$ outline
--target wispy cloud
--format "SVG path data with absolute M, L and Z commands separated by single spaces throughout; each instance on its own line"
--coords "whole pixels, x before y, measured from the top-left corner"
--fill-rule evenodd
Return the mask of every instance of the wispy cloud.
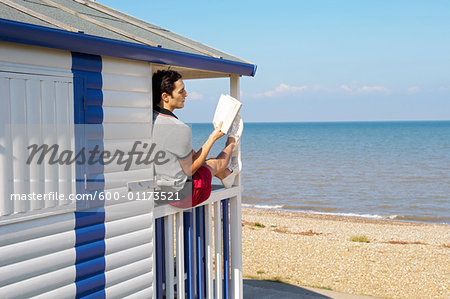
M 381 93 L 390 94 L 393 92 L 391 90 L 383 86 L 371 86 L 367 85 L 361 86 L 352 86 L 345 84 L 343 84 L 337 88 L 336 87 L 332 88 L 320 85 L 314 85 L 294 86 L 283 83 L 281 83 L 274 89 L 259 93 L 249 93 L 241 91 L 241 98 L 250 99 L 254 99 L 273 98 L 273 97 L 289 95 L 310 94 L 318 93 L 333 94 L 345 92 L 354 95 L 362 95 L 372 93 Z M 419 87 L 412 87 L 408 89 L 408 93 L 414 93 L 419 91 Z
M 309 87 L 305 86 L 292 86 L 282 83 L 274 89 L 260 93 L 254 95 L 255 98 L 268 98 L 283 95 L 292 93 L 296 93 L 304 91 Z
M 419 92 L 420 90 L 420 88 L 416 86 L 415 86 L 408 88 L 406 92 L 408 93 L 406 94 L 414 94 Z
M 200 100 L 204 99 L 204 96 L 202 94 L 195 92 L 189 92 L 188 95 L 188 99 L 195 100 Z
M 370 86 L 354 87 L 350 87 L 347 85 L 342 85 L 341 84 L 340 89 L 346 91 L 346 92 L 359 93 L 369 93 L 376 92 L 389 93 L 390 91 L 389 89 L 383 86 Z
M 342 90 L 349 91 L 349 92 L 353 91 L 353 89 L 346 85 L 341 85 L 340 87 Z
M 450 90 L 450 86 L 442 86 L 438 89 L 441 91 L 446 91 Z

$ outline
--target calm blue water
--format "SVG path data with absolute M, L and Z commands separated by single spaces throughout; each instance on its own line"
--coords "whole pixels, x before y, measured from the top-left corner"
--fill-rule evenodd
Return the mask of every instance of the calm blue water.
M 450 223 L 450 121 L 440 122 L 360 122 L 338 123 L 246 123 L 242 139 L 243 163 L 244 204 L 259 207 L 348 215 L 427 222 Z M 198 149 L 206 139 L 212 130 L 212 124 L 193 124 L 193 149 Z M 220 152 L 225 141 L 225 137 L 214 146 L 210 157 Z

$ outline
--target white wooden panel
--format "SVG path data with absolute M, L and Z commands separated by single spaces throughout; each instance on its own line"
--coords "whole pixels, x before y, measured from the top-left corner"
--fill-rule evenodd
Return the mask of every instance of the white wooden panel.
M 215 252 L 215 298 L 219 299 L 222 298 L 222 263 L 223 259 L 222 250 L 222 226 L 221 215 L 220 211 L 221 211 L 220 201 L 214 203 L 214 230 Z
M 74 143 L 74 126 L 72 125 L 74 122 L 73 102 L 71 99 L 71 94 L 73 94 L 73 88 L 71 85 L 64 82 L 56 82 L 56 106 L 55 110 L 56 114 L 57 134 L 57 142 L 60 147 L 60 153 L 61 153 L 67 150 L 73 152 L 75 148 Z M 75 193 L 74 187 L 74 175 L 72 171 L 74 165 L 58 165 L 59 183 L 58 191 L 62 194 L 64 194 L 66 200 L 59 200 L 57 204 L 62 205 L 70 204 L 69 194 Z
M 116 124 L 112 123 L 103 124 L 103 140 L 114 139 L 149 139 L 151 136 L 151 125 L 148 123 L 124 123 Z
M 152 229 L 146 229 L 119 236 L 113 238 L 109 238 L 105 240 L 105 254 L 109 254 L 123 250 L 133 247 L 148 243 L 153 243 L 152 234 Z
M 76 258 L 76 253 L 75 248 L 69 248 L 71 249 L 64 250 L 54 253 L 12 264 L 0 267 L 0 287 L 36 276 L 51 272 L 74 265 Z
M 104 190 L 122 187 L 126 186 L 128 182 L 131 182 L 151 179 L 151 173 L 149 169 L 140 169 L 136 170 L 133 170 L 121 172 L 108 173 L 104 174 Z M 98 180 L 102 179 L 103 175 L 93 175 L 88 177 L 91 180 Z M 94 190 L 91 187 L 90 190 Z
M 104 203 L 105 208 L 114 207 L 118 206 L 121 209 L 128 209 L 121 206 L 135 201 L 130 201 L 128 198 L 128 188 L 126 187 L 119 187 L 121 188 L 106 189 L 104 190 L 105 194 L 109 193 L 112 198 L 115 196 L 119 198 L 118 200 L 108 200 Z M 112 212 L 118 214 L 118 216 L 122 214 L 120 210 Z M 109 212 L 106 216 L 111 215 Z M 134 210 L 138 207 L 133 207 Z M 136 215 L 138 214 L 142 214 L 142 210 L 141 213 L 137 213 Z M 122 218 L 121 216 L 116 219 Z
M 152 243 L 149 243 L 138 246 L 111 254 L 105 256 L 105 271 L 109 271 L 137 261 L 147 259 L 151 257 L 153 253 L 153 247 Z
M 67 298 L 67 299 L 71 298 L 75 298 L 76 294 L 76 285 L 77 284 L 74 283 L 67 285 L 48 292 L 32 297 L 30 298 L 35 299 L 63 299 Z
M 152 110 L 144 108 L 110 107 L 103 107 L 103 123 L 147 123 L 151 122 L 152 114 Z
M 32 73 L 39 71 L 39 67 L 29 69 L 22 67 L 17 69 L 28 73 L 0 72 L 0 76 L 2 84 L 2 105 L 5 118 L 11 125 L 9 130 L 10 136 L 5 135 L 5 144 L 3 158 L 11 154 L 5 163 L 2 173 L 6 174 L 0 183 L 7 186 L 1 190 L 6 190 L 7 196 L 2 198 L 1 202 L 2 207 L 1 215 L 12 215 L 1 220 L 16 220 L 22 217 L 28 218 L 33 210 L 41 210 L 46 207 L 58 207 L 58 200 L 8 200 L 11 194 L 23 195 L 34 194 L 44 195 L 53 192 L 61 191 L 67 194 L 73 193 L 75 183 L 73 179 L 75 175 L 74 165 L 49 165 L 50 154 L 46 155 L 43 164 L 36 163 L 40 155 L 36 156 L 29 166 L 26 162 L 29 154 L 28 145 L 33 144 L 40 146 L 44 144 L 52 145 L 60 144 L 60 153 L 66 146 L 70 148 L 73 144 L 73 130 L 67 125 L 73 123 L 73 93 L 72 78 L 41 75 Z M 15 64 L 10 64 L 9 68 L 13 69 Z M 11 208 L 16 214 L 11 214 Z M 10 141 L 6 142 L 7 137 Z M 8 184 L 9 179 L 12 183 Z
M 26 89 L 27 101 L 26 106 L 28 119 L 27 121 L 28 143 L 30 145 L 36 144 L 37 145 L 41 145 L 43 141 L 42 137 L 41 126 L 42 119 L 41 118 L 41 82 L 37 77 L 26 81 Z M 45 177 L 44 168 L 37 164 L 37 160 L 33 160 L 30 164 L 30 193 L 44 194 L 45 190 Z M 44 201 L 40 200 L 34 200 L 30 202 L 30 210 L 36 210 L 46 207 Z
M 127 200 L 127 202 L 116 205 L 113 205 L 105 207 L 106 212 L 105 219 L 106 222 L 112 221 L 126 217 L 130 217 L 138 215 L 147 214 L 149 218 L 153 216 L 153 203 L 150 201 L 136 201 L 138 200 L 131 201 Z M 127 188 L 123 188 L 123 190 L 127 191 Z M 112 189 L 108 191 L 118 190 L 116 189 Z
M 71 53 L 68 51 L 57 50 L 53 49 L 19 44 L 16 43 L 0 42 L 0 61 L 25 65 L 29 70 L 29 65 L 37 66 L 41 66 L 49 68 L 58 68 L 71 71 L 72 61 Z
M 152 73 L 151 67 L 149 63 L 147 62 L 136 61 L 116 58 L 102 56 L 102 73 L 115 74 L 125 75 L 132 76 L 151 77 Z
M 153 276 L 150 272 L 126 281 L 119 284 L 117 284 L 105 289 L 106 298 L 122 298 L 126 296 L 130 295 L 134 293 L 147 288 L 153 284 Z
M 150 91 L 149 77 L 144 77 L 128 76 L 113 74 L 102 73 L 103 83 L 103 90 L 116 90 L 123 91 L 142 92 L 149 93 Z
M 57 252 L 63 250 L 73 248 L 75 245 L 75 231 L 70 231 L 47 236 L 18 243 L 14 243 L 6 246 L 0 247 L 0 266 L 19 262 L 25 260 Z
M 120 283 L 131 279 L 138 276 L 142 275 L 146 273 L 151 273 L 152 269 L 152 261 L 151 257 L 146 259 L 140 260 L 109 271 L 105 272 L 106 283 L 105 284 L 105 288 L 107 288 Z
M 0 298 L 14 298 L 18 297 L 22 298 L 26 298 L 50 291 L 57 288 L 64 286 L 71 283 L 75 281 L 76 273 L 75 266 L 71 266 L 66 268 L 35 277 L 13 284 L 8 285 L 0 288 Z
M 16 223 L 4 226 L 0 226 L 0 246 L 3 246 L 16 243 L 51 235 L 55 235 L 59 233 L 66 232 L 74 229 L 75 225 L 75 218 L 73 213 L 66 213 L 58 216 L 48 217 L 36 220 Z
M 147 214 L 142 214 L 144 215 L 139 215 L 105 223 L 105 237 L 108 238 L 114 237 L 143 229 L 150 228 L 153 223 L 152 217 Z
M 115 162 L 103 165 L 103 173 L 112 173 L 117 172 L 124 171 L 124 164 L 118 164 L 116 158 Z M 136 164 L 137 155 L 135 155 L 131 157 L 133 163 L 130 165 L 129 170 L 147 169 L 152 166 L 150 165 L 152 164 L 144 163 Z M 128 154 L 123 156 L 123 161 L 127 161 L 129 158 Z M 141 160 L 145 160 L 145 155 Z M 149 162 L 152 158 L 154 157 L 150 158 L 149 157 Z
M 57 144 L 56 131 L 56 117 L 55 115 L 56 101 L 55 82 L 49 81 L 42 81 L 42 122 L 45 129 L 43 138 L 44 144 L 51 146 Z M 58 183 L 58 164 L 50 165 L 50 158 L 47 154 L 44 160 L 45 182 L 45 193 L 48 193 L 58 191 L 59 184 Z M 45 207 L 53 207 L 59 204 L 55 201 L 45 201 Z
M 121 298 L 125 296 L 130 295 L 152 286 L 154 264 L 153 254 L 154 250 L 153 227 L 154 223 L 153 212 L 153 201 L 128 201 L 130 202 L 105 207 L 106 216 L 105 221 L 105 277 L 106 283 L 105 288 L 106 296 L 113 298 Z
M 115 139 L 111 140 L 107 140 L 103 141 L 95 140 L 89 140 L 87 145 L 89 150 L 94 149 L 95 145 L 99 145 L 99 146 L 103 145 L 103 151 L 109 151 L 112 155 L 117 151 L 122 151 L 126 153 L 130 152 L 135 144 L 136 143 L 135 151 L 141 151 L 147 153 L 151 145 L 151 139 Z M 147 144 L 145 148 L 144 144 Z M 109 159 L 104 159 L 107 160 Z
M 151 93 L 147 92 L 120 91 L 114 90 L 103 90 L 103 106 L 116 107 L 123 107 L 146 108 L 150 108 L 152 103 Z
M 128 296 L 122 298 L 126 299 L 144 299 L 153 298 L 153 289 L 154 288 L 150 287 L 137 292 L 135 292 Z
M 13 191 L 13 184 L 12 180 L 13 176 L 12 165 L 12 154 L 10 128 L 11 119 L 10 112 L 10 80 L 0 74 L 0 104 L 2 108 L 0 111 L 0 216 L 12 214 L 14 211 L 13 201 L 9 200 L 10 195 Z
M 27 121 L 26 116 L 26 89 L 25 80 L 21 79 L 10 79 L 11 93 L 11 132 L 13 151 L 13 166 L 14 188 L 14 193 L 23 194 L 29 194 L 30 189 L 29 182 L 29 169 L 25 162 L 28 158 L 27 145 L 26 127 L 25 125 Z M 29 208 L 29 200 L 16 200 L 14 203 L 14 213 L 26 212 Z
M 173 227 L 174 219 L 172 214 L 168 216 L 164 217 L 164 230 L 165 250 L 164 254 L 165 262 L 165 273 L 166 275 L 165 280 L 166 298 L 170 299 L 174 299 L 174 225 Z

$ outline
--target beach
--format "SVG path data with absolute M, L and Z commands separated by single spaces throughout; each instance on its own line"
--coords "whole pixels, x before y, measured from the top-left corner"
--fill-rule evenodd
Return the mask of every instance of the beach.
M 281 281 L 293 285 L 324 288 L 347 293 L 365 295 L 384 298 L 450 298 L 450 225 L 408 222 L 351 217 L 334 216 L 297 212 L 244 208 L 242 214 L 243 278 Z

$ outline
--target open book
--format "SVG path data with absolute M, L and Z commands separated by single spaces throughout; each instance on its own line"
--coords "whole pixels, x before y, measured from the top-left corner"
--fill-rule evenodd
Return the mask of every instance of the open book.
M 233 97 L 228 95 L 221 94 L 216 109 L 213 121 L 213 125 L 218 126 L 222 122 L 223 122 L 221 130 L 224 134 L 227 134 L 235 118 L 241 109 L 242 103 Z

